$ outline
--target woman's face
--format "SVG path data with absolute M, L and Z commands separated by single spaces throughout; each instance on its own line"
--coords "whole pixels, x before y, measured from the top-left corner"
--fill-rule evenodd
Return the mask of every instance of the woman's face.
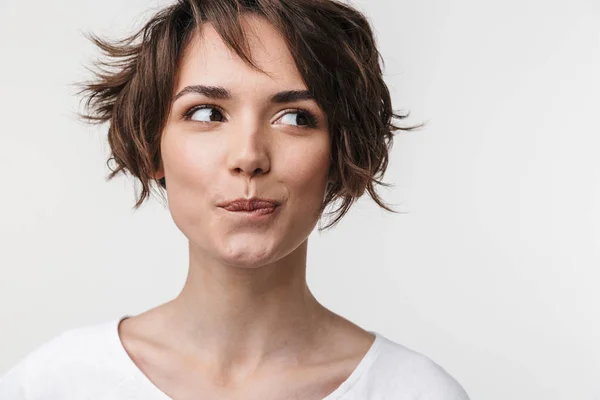
M 290 253 L 306 240 L 318 221 L 320 208 L 324 198 L 330 164 L 330 140 L 326 115 L 313 99 L 300 97 L 291 101 L 285 95 L 273 96 L 284 91 L 303 91 L 307 89 L 284 41 L 270 24 L 259 17 L 247 16 L 244 21 L 253 59 L 269 76 L 252 69 L 225 45 L 212 26 L 208 25 L 190 43 L 183 56 L 175 85 L 175 99 L 161 139 L 162 165 L 157 177 L 166 176 L 169 207 L 175 223 L 190 241 L 192 246 L 201 250 L 204 255 L 229 265 L 256 267 L 276 261 Z M 258 221 L 248 217 L 247 213 L 230 211 L 218 206 L 221 202 L 252 197 L 273 199 L 281 203 L 268 218 Z M 213 87 L 203 91 L 201 86 Z

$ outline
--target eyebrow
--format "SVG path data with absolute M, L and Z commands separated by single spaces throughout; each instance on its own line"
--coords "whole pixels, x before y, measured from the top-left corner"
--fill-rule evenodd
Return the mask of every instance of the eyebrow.
M 184 95 L 190 93 L 195 93 L 200 94 L 212 99 L 225 100 L 231 99 L 232 95 L 228 90 L 221 86 L 194 85 L 190 85 L 181 90 L 175 97 L 173 101 L 175 101 Z M 304 100 L 315 100 L 313 94 L 307 90 L 287 90 L 276 93 L 270 97 L 270 102 L 275 103 L 286 103 Z

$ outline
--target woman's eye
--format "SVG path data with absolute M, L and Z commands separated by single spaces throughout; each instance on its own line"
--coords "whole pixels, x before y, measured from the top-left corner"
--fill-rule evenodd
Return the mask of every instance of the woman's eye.
M 207 105 L 200 105 L 192 108 L 184 114 L 184 118 L 188 120 L 207 123 L 214 122 L 223 122 L 225 119 L 222 112 L 215 106 Z M 280 118 L 284 124 L 289 124 L 294 126 L 316 128 L 317 126 L 317 119 L 310 112 L 302 110 L 295 110 L 293 111 L 289 111 Z
M 222 113 L 216 108 L 213 106 L 204 105 L 206 106 L 202 106 L 193 108 L 186 113 L 186 118 L 194 121 L 203 122 L 221 122 L 224 118 Z
M 316 127 L 316 120 L 310 113 L 303 111 L 298 110 L 298 111 L 289 112 L 284 115 L 281 119 L 283 121 L 297 126 Z

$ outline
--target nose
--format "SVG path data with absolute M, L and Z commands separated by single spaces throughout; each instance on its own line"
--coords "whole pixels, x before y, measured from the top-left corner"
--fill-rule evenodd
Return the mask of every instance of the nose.
M 269 142 L 268 133 L 260 128 L 258 123 L 248 124 L 244 127 L 240 127 L 234 128 L 235 132 L 233 132 L 229 135 L 228 152 L 228 168 L 232 173 L 245 175 L 250 178 L 258 175 L 267 173 L 270 169 L 269 146 Z

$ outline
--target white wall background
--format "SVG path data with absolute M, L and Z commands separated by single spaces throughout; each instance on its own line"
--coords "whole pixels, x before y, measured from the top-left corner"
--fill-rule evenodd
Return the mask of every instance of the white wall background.
M 430 122 L 423 131 L 398 134 L 386 179 L 397 186 L 381 193 L 406 214 L 387 214 L 365 197 L 332 232 L 310 236 L 308 278 L 314 294 L 327 306 L 355 322 L 429 356 L 458 379 L 474 400 L 600 399 L 600 19 L 600 1 L 508 0 L 501 2 L 466 0 L 364 0 L 353 3 L 370 17 L 377 32 L 396 109 L 411 109 L 409 123 Z M 0 374 L 31 350 L 63 330 L 146 310 L 177 295 L 187 272 L 187 241 L 172 222 L 169 212 L 154 200 L 133 214 L 134 181 L 122 176 L 106 184 L 108 149 L 104 127 L 86 127 L 73 117 L 79 103 L 68 84 L 88 76 L 83 66 L 99 54 L 79 31 L 117 36 L 138 26 L 167 1 L 147 0 L 88 0 L 32 1 L 0 0 L 0 279 Z

